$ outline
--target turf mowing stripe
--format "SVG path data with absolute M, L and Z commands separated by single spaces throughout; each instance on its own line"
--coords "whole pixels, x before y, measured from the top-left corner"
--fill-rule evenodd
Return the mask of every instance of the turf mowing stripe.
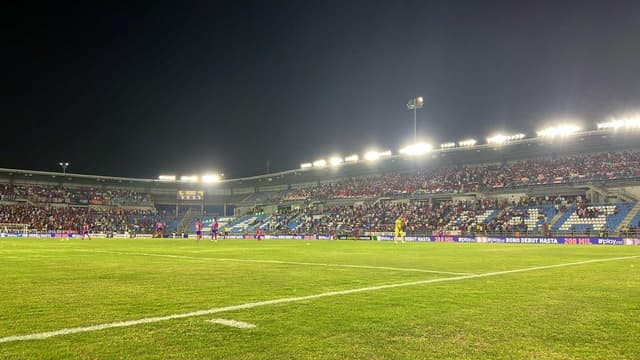
M 154 257 L 178 258 L 185 259 L 208 260 L 215 261 L 238 262 L 260 263 L 273 264 L 284 264 L 310 266 L 333 267 L 359 268 L 366 269 L 389 270 L 395 271 L 416 272 L 437 274 L 450 275 L 476 275 L 472 273 L 465 273 L 409 268 L 404 268 L 380 266 L 359 265 L 349 264 L 315 263 L 309 262 L 301 262 L 274 260 L 243 259 L 227 258 L 195 257 L 184 255 L 163 254 L 128 252 L 123 252 L 99 250 L 74 249 L 77 251 L 103 253 L 123 255 L 149 256 Z
M 0 343 L 43 339 L 63 335 L 95 331 L 113 328 L 127 327 L 170 320 L 187 318 L 253 308 L 270 305 L 297 302 L 321 298 L 365 292 L 387 289 L 462 280 L 525 272 L 587 264 L 632 259 L 640 258 L 640 255 L 632 256 L 597 259 L 551 265 L 546 265 L 527 268 L 461 276 L 416 281 L 383 285 L 368 287 L 328 292 L 305 296 L 275 299 L 196 311 L 192 312 L 117 322 L 101 324 L 84 327 L 67 328 L 53 331 L 12 336 L 0 338 Z

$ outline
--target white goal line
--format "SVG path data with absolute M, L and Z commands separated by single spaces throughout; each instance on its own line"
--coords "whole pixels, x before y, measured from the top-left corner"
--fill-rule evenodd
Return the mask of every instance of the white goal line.
M 130 327 L 143 324 L 215 314 L 219 313 L 253 308 L 271 305 L 298 302 L 322 298 L 388 289 L 462 280 L 487 277 L 540 270 L 557 268 L 587 264 L 640 258 L 640 255 L 587 260 L 583 261 L 540 266 L 510 270 L 460 276 L 399 283 L 327 292 L 304 296 L 275 299 L 241 304 L 177 314 L 117 322 L 107 323 L 83 327 L 66 328 L 53 331 L 11 336 L 0 338 L 0 343 L 44 339 L 64 335 L 88 332 L 114 328 Z

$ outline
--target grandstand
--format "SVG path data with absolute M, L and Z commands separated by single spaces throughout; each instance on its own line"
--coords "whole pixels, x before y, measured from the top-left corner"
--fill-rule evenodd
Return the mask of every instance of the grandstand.
M 312 168 L 238 179 L 225 179 L 214 184 L 55 173 L 6 169 L 0 170 L 0 223 L 27 224 L 30 232 L 51 233 L 77 233 L 82 223 L 89 221 L 94 232 L 122 234 L 153 234 L 157 221 L 164 223 L 166 233 L 191 233 L 196 219 L 201 218 L 207 227 L 215 216 L 223 227 L 229 227 L 233 234 L 249 234 L 259 228 L 270 234 L 326 234 L 332 231 L 348 235 L 357 230 L 379 235 L 390 232 L 395 218 L 402 215 L 406 220 L 408 234 L 419 236 L 446 233 L 456 235 L 619 235 L 637 231 L 640 191 L 640 154 L 635 147 L 637 137 L 627 134 L 617 135 L 614 140 L 604 129 L 556 142 L 543 138 L 523 139 L 505 144 L 443 149 L 422 157 L 392 156 L 374 163 L 363 161 L 335 168 Z M 176 197 L 176 192 L 201 192 L 202 197 Z

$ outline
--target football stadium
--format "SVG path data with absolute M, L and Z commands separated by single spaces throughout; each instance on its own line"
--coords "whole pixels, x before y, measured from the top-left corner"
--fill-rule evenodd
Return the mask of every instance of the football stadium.
M 2 169 L 1 248 L 3 281 L 1 347 L 3 357 L 184 357 L 337 357 L 422 357 L 426 351 L 433 357 L 562 357 L 631 358 L 638 357 L 638 312 L 640 241 L 640 163 L 638 119 L 600 123 L 594 131 L 559 125 L 550 136 L 543 130 L 535 137 L 501 135 L 480 143 L 475 141 L 443 143 L 439 149 L 421 143 L 419 152 L 383 151 L 317 160 L 293 170 L 247 178 L 223 179 L 218 175 L 161 176 L 156 180 Z M 402 234 L 394 233 L 397 218 L 403 219 Z M 215 222 L 219 231 L 214 242 L 212 231 Z
M 487 2 L 482 5 L 407 1 L 367 4 L 349 1 L 338 4 L 303 2 L 245 2 L 193 7 L 156 3 L 151 6 L 58 5 L 17 15 L 9 28 L 7 82 L 11 95 L 0 109 L 3 120 L 0 163 L 0 359 L 640 359 L 640 93 L 637 4 L 600 7 Z

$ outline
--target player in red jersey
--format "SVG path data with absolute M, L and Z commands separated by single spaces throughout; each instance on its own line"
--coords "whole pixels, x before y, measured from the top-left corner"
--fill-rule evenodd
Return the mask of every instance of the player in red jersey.
M 85 235 L 90 241 L 91 239 L 91 238 L 89 234 L 89 227 L 88 223 L 84 223 L 83 227 L 82 236 L 82 240 L 86 239 L 85 238 Z
M 217 242 L 217 239 L 219 224 L 216 217 L 214 220 L 211 226 L 211 240 Z
M 196 240 L 201 240 L 202 234 L 202 229 L 203 225 L 200 219 L 197 219 L 195 224 L 196 236 Z
M 263 240 L 262 239 L 262 229 L 258 227 L 256 230 L 256 234 L 255 236 L 257 241 Z

